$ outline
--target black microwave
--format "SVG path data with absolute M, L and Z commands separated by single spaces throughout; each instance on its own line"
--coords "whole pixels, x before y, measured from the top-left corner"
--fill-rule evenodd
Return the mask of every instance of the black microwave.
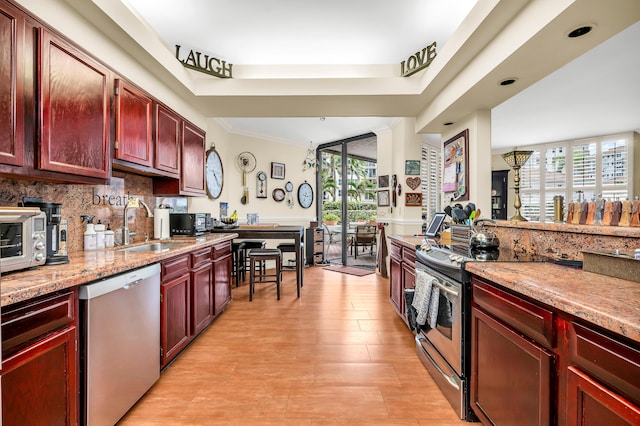
M 207 225 L 207 213 L 170 213 L 170 236 L 196 236 L 204 234 L 208 230 Z

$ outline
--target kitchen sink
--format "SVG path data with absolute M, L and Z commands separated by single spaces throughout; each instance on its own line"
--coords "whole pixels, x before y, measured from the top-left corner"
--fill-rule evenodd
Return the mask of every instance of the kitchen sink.
M 127 247 L 119 249 L 119 251 L 163 251 L 187 245 L 190 243 L 178 242 L 156 242 L 152 243 L 149 243 L 135 246 Z

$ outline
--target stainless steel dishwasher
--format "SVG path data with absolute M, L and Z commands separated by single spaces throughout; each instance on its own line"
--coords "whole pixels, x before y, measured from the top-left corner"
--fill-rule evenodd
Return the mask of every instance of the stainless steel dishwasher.
M 160 372 L 160 266 L 155 264 L 79 287 L 81 342 L 81 423 L 89 425 L 114 425 L 144 394 L 158 380 Z

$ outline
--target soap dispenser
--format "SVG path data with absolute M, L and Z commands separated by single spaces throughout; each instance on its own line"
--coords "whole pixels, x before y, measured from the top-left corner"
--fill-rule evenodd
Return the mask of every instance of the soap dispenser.
M 99 249 L 104 249 L 105 247 L 105 226 L 106 225 L 102 224 L 101 220 L 98 220 L 97 224 L 95 224 L 96 240 L 96 248 Z
M 93 216 L 86 215 L 82 215 L 81 217 L 83 221 L 87 220 L 87 225 L 86 229 L 84 233 L 84 250 L 95 250 L 97 246 L 97 236 L 93 222 Z
M 111 229 L 110 224 L 107 224 L 107 228 L 105 232 L 105 247 L 109 248 L 114 247 L 114 231 Z

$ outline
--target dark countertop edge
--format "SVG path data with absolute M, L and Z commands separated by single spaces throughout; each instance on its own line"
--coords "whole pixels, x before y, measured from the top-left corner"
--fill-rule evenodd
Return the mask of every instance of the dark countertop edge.
M 174 242 L 186 242 L 187 244 L 161 252 L 148 251 L 138 252 L 133 251 L 127 252 L 121 250 L 123 246 L 101 250 L 73 252 L 69 254 L 69 263 L 61 265 L 45 265 L 32 270 L 18 271 L 4 275 L 0 279 L 0 306 L 6 306 L 46 294 L 73 287 L 159 262 L 163 260 L 237 238 L 238 234 L 231 232 L 209 234 L 198 237 L 176 238 L 169 241 Z M 157 240 L 152 240 L 145 243 L 133 244 L 128 247 L 146 244 L 152 242 L 161 242 Z
M 634 341 L 640 344 L 640 283 L 624 280 L 547 263 L 527 262 L 471 262 L 466 264 L 466 270 L 478 276 L 551 307 Z M 556 277 L 556 283 L 549 277 Z
M 531 230 L 537 230 L 551 232 L 560 232 L 606 236 L 634 238 L 640 238 L 640 227 L 591 225 L 578 225 L 565 223 L 545 222 L 529 222 L 502 220 L 496 220 L 496 227 L 513 228 Z

